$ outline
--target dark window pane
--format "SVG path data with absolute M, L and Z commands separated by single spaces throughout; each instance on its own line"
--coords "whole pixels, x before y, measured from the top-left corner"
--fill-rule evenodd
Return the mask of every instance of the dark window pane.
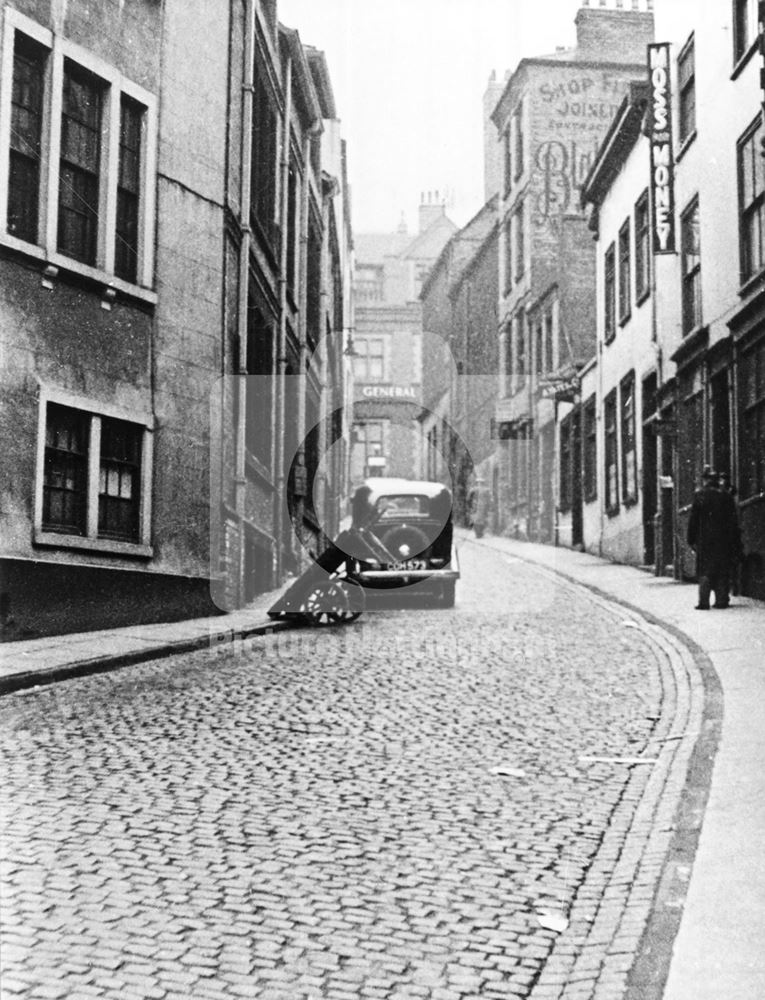
M 10 234 L 30 242 L 38 242 L 38 226 L 42 116 L 42 106 L 45 60 L 45 51 L 17 32 L 15 41 L 11 107 L 11 122 L 7 229 Z
M 95 264 L 96 256 L 98 217 L 101 115 L 101 89 L 94 78 L 86 75 L 72 64 L 67 62 L 64 77 L 59 195 L 58 248 L 60 252 L 89 264 Z
M 141 449 L 143 430 L 139 425 L 103 417 L 101 424 L 101 449 L 99 473 L 99 507 L 98 530 L 99 536 L 131 541 L 139 541 L 139 516 Z
M 46 418 L 46 442 L 43 479 L 43 508 L 42 521 L 44 529 L 76 534 L 85 534 L 87 475 L 87 457 L 90 417 L 80 411 L 49 403 Z

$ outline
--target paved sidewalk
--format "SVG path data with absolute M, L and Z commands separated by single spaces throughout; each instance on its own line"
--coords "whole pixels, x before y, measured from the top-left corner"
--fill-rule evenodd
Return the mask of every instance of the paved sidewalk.
M 696 588 L 574 551 L 492 537 L 479 541 L 460 531 L 459 545 L 489 546 L 507 553 L 508 558 L 532 562 L 633 607 L 686 640 L 706 674 L 709 697 L 714 697 L 718 677 L 723 699 L 722 727 L 717 754 L 707 752 L 706 771 L 714 764 L 708 798 L 678 934 L 674 942 L 664 1000 L 749 1000 L 765 996 L 765 960 L 762 945 L 762 929 L 765 924 L 765 865 L 761 851 L 765 812 L 765 604 L 738 596 L 727 611 L 695 611 Z M 268 621 L 265 612 L 276 596 L 269 593 L 242 611 L 219 617 L 30 640 L 0 645 L 0 693 L 199 648 L 285 626 Z M 651 947 L 668 949 L 670 941 L 661 942 L 661 918 Z M 658 906 L 677 906 L 676 900 L 659 899 Z M 703 772 L 705 761 L 695 762 Z
M 278 590 L 261 595 L 245 608 L 228 614 L 203 618 L 60 635 L 3 643 L 0 647 L 0 695 L 22 689 L 190 651 L 285 628 L 287 623 L 271 621 L 266 612 L 282 591 Z

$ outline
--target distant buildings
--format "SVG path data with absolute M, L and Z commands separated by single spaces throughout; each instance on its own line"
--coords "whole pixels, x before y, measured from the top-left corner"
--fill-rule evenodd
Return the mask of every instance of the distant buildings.
M 3 573 L 0 618 L 5 637 L 168 619 L 236 607 L 280 581 L 285 568 L 297 562 L 300 542 L 314 549 L 336 524 L 347 477 L 348 428 L 341 409 L 349 308 L 350 234 L 344 158 L 328 72 L 323 56 L 278 22 L 275 2 L 251 0 L 199 21 L 183 3 L 94 5 L 74 0 L 64 6 L 26 0 L 5 5 L 0 26 L 0 334 L 4 356 L 0 425 L 3 437 Z M 321 464 L 329 442 L 336 442 L 332 462 Z
M 423 279 L 456 228 L 446 215 L 444 206 L 437 193 L 429 192 L 420 204 L 418 234 L 411 236 L 403 224 L 391 234 L 354 234 L 355 270 L 354 274 L 355 326 L 353 341 L 354 393 L 351 480 L 355 486 L 369 476 L 381 475 L 416 478 L 422 475 L 422 434 L 418 419 L 422 404 L 422 308 L 419 297 Z
M 503 177 L 498 212 L 500 231 L 499 288 L 500 353 L 499 394 L 496 413 L 499 440 L 500 487 L 499 505 L 501 525 L 517 537 L 549 542 L 558 541 L 556 509 L 556 391 L 565 386 L 593 352 L 595 340 L 594 250 L 579 201 L 579 191 L 631 79 L 644 71 L 646 46 L 654 37 L 651 12 L 627 9 L 583 7 L 576 16 L 577 47 L 540 57 L 524 58 L 507 81 L 492 116 L 503 152 Z

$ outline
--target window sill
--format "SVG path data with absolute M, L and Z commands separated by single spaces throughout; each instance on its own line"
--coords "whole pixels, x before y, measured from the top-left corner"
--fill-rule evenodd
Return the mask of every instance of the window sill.
M 584 503 L 594 503 L 597 499 L 597 491 L 592 493 L 585 493 L 583 499 Z
M 735 80 L 742 72 L 753 56 L 758 50 L 759 46 L 759 39 L 755 38 L 748 48 L 738 59 L 735 63 L 730 78 L 731 80 Z
M 635 303 L 636 307 L 640 307 L 650 296 L 650 285 L 638 294 L 636 292 L 636 301 Z
M 612 519 L 618 515 L 620 511 L 620 508 L 617 504 L 616 506 L 608 507 L 605 512 L 608 517 Z
M 616 335 L 615 331 L 608 334 L 606 334 L 604 338 L 604 345 L 610 345 L 615 339 Z
M 152 305 L 157 303 L 158 297 L 155 291 L 126 281 L 98 268 L 82 263 L 58 252 L 48 253 L 39 245 L 26 242 L 3 232 L 0 236 L 0 245 L 39 261 L 47 267 L 53 267 L 66 274 L 70 274 L 85 278 L 99 286 L 102 292 L 111 289 L 133 299 L 137 299 Z M 45 278 L 52 282 L 56 277 Z
M 683 141 L 675 157 L 675 164 L 679 164 L 692 144 L 695 140 L 697 136 L 697 130 L 695 127 Z
M 638 502 L 637 496 L 632 496 L 628 497 L 624 497 L 623 504 L 625 508 L 631 508 L 635 506 Z
M 34 533 L 33 543 L 38 546 L 62 548 L 96 552 L 118 556 L 127 556 L 148 559 L 154 556 L 153 546 L 102 538 L 93 538 L 37 529 Z
M 631 317 L 631 311 L 629 311 L 624 314 L 620 316 L 618 322 L 620 327 L 624 327 L 627 324 Z
M 765 283 L 765 268 L 762 268 L 743 282 L 738 293 L 741 298 L 747 298 L 753 292 Z

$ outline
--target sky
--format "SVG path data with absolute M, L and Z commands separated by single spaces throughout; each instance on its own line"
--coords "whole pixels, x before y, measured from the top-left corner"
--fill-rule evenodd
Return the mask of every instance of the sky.
M 404 217 L 410 232 L 416 232 L 418 207 L 422 192 L 446 194 L 448 216 L 462 227 L 483 205 L 483 97 L 492 69 L 500 80 L 524 56 L 554 52 L 557 46 L 573 46 L 575 39 L 574 19 L 582 0 L 278 0 L 278 20 L 299 32 L 302 41 L 325 52 L 347 148 L 352 201 L 352 224 L 355 232 L 393 232 Z

